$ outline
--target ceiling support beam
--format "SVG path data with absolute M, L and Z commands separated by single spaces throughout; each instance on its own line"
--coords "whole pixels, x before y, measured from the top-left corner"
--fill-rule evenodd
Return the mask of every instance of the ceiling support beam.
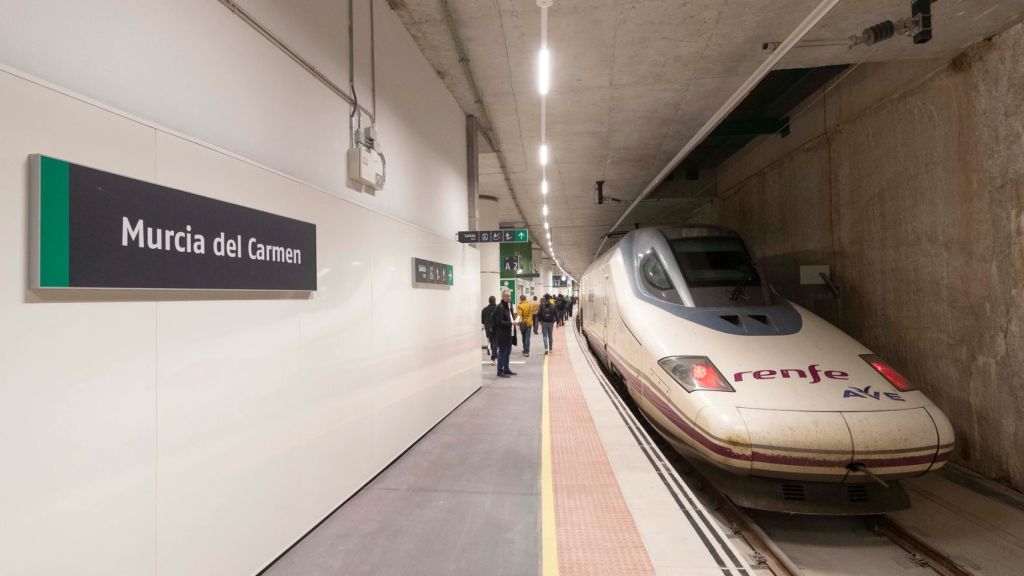
M 609 232 L 613 232 L 639 204 L 645 198 L 673 171 L 688 154 L 708 136 L 712 131 L 789 52 L 805 36 L 838 4 L 840 0 L 823 0 L 755 71 L 674 157 L 632 203 L 614 225 Z M 607 240 L 607 236 L 601 242 L 593 257 L 595 261 Z
M 725 122 L 716 127 L 710 134 L 708 138 L 723 137 L 750 137 L 764 135 L 772 135 L 779 133 L 784 137 L 789 134 L 789 117 L 776 120 L 769 118 L 756 118 L 744 121 Z
M 448 0 L 440 0 L 448 28 L 459 57 L 459 61 L 470 87 L 474 100 L 480 111 L 480 124 L 482 133 L 491 149 L 495 152 L 500 168 L 516 209 L 520 215 L 526 228 L 532 228 L 518 202 L 505 159 L 481 94 L 476 83 L 470 64 L 470 60 L 466 52 L 449 6 Z M 534 230 L 530 234 L 537 234 Z

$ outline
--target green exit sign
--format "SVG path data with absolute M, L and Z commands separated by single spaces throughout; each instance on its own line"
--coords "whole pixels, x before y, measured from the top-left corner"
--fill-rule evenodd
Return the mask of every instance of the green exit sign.
M 515 242 L 529 242 L 529 233 L 527 229 L 515 229 Z
M 509 295 L 511 296 L 510 303 L 514 308 L 516 301 L 516 284 L 514 279 L 507 279 L 505 280 L 501 280 L 500 283 L 501 291 L 509 290 L 511 294 Z

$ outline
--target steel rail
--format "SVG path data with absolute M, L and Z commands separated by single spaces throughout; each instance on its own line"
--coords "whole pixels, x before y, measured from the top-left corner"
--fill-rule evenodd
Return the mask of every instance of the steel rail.
M 716 489 L 712 483 L 707 484 L 716 492 L 723 514 L 735 522 L 741 528 L 741 534 L 755 550 L 761 550 L 767 559 L 767 564 L 775 576 L 804 576 L 803 572 L 788 557 L 754 521 L 727 497 Z
M 673 158 L 630 205 L 609 231 L 610 235 L 625 219 L 681 162 L 736 107 L 799 41 L 807 34 L 838 4 L 840 0 L 823 0 L 754 72 L 701 128 Z M 609 236 L 605 235 L 594 255 L 592 261 L 597 259 Z
M 886 515 L 880 515 L 874 519 L 876 524 L 889 539 L 902 548 L 912 553 L 917 553 L 923 555 L 934 569 L 947 576 L 977 576 L 975 574 L 937 548 L 925 542 Z

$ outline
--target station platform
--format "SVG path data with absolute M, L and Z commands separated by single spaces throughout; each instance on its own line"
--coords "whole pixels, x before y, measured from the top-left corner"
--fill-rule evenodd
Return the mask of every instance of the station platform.
M 544 355 L 541 335 L 533 336 L 530 358 L 523 355 L 521 347 L 512 349 L 511 369 L 518 375 L 500 379 L 486 354 L 482 356 L 483 386 L 366 486 L 263 572 L 266 576 L 367 575 L 524 575 L 663 575 L 696 576 L 751 575 L 750 567 L 732 540 L 688 488 L 600 373 L 569 322 L 555 330 L 553 353 Z

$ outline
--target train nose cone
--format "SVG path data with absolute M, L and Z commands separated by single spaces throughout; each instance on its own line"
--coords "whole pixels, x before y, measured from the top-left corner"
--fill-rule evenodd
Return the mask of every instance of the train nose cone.
M 952 447 L 950 434 L 949 448 L 944 451 L 937 426 L 927 408 L 895 411 L 869 412 L 802 412 L 738 408 L 750 438 L 750 475 L 818 482 L 869 482 L 869 478 L 863 473 L 849 471 L 850 463 L 861 463 L 880 478 L 896 479 L 919 474 L 944 461 Z
M 896 479 L 920 474 L 944 465 L 953 447 L 952 429 L 942 412 L 932 407 L 911 410 L 880 412 L 848 412 L 842 414 L 849 426 L 854 446 L 853 462 L 862 463 L 877 476 L 886 479 Z M 851 472 L 847 482 L 865 482 L 870 481 L 864 473 Z
M 730 406 L 717 406 L 713 405 L 704 407 L 699 411 L 695 423 L 697 430 L 690 436 L 698 441 L 702 454 L 720 466 L 736 474 L 745 475 L 750 474 L 751 464 L 751 444 L 746 425 L 738 409 Z
M 852 460 L 853 444 L 849 430 L 842 414 L 838 412 L 812 412 L 769 410 L 739 408 L 740 413 L 749 431 L 752 450 L 751 474 L 777 478 L 824 482 L 841 482 L 848 474 L 846 467 Z

